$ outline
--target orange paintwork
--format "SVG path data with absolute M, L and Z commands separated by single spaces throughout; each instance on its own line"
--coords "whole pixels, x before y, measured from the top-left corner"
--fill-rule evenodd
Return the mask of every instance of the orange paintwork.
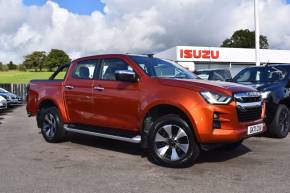
M 65 123 L 73 123 L 91 125 L 97 127 L 123 129 L 138 133 L 142 130 L 143 122 L 147 112 L 152 108 L 158 105 L 168 104 L 176 107 L 186 114 L 190 121 L 197 139 L 199 143 L 220 143 L 237 141 L 247 137 L 247 126 L 263 123 L 263 115 L 261 119 L 250 122 L 239 122 L 238 119 L 235 101 L 227 105 L 209 105 L 200 95 L 200 91 L 206 90 L 232 96 L 236 92 L 244 92 L 255 91 L 254 89 L 244 86 L 230 83 L 212 82 L 200 80 L 182 80 L 162 79 L 150 77 L 140 68 L 126 55 L 101 55 L 83 58 L 73 61 L 66 77 L 63 82 L 50 81 L 46 82 L 30 82 L 29 96 L 27 110 L 32 115 L 36 115 L 40 104 L 45 100 L 50 100 L 57 106 Z M 103 58 L 120 58 L 127 62 L 134 70 L 140 78 L 138 82 L 134 83 L 114 81 L 94 80 L 80 80 L 74 79 L 71 75 L 76 64 L 81 61 L 91 59 L 101 59 Z M 213 112 L 219 112 L 222 125 L 221 129 L 212 129 Z M 97 91 L 92 88 L 96 86 L 104 87 L 104 91 Z M 70 85 L 76 88 L 72 90 L 65 89 L 65 85 Z

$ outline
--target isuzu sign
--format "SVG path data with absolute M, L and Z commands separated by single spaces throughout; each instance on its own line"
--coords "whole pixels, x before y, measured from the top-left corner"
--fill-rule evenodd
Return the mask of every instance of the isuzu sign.
M 188 49 L 180 49 L 180 58 L 186 58 L 203 59 L 219 59 L 220 53 L 218 50 L 206 50 Z

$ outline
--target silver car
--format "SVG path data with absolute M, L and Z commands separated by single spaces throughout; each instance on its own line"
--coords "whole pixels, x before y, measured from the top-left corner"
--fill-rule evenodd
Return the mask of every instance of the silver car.
M 4 97 L 0 96 L 0 110 L 8 109 L 7 108 L 7 101 Z

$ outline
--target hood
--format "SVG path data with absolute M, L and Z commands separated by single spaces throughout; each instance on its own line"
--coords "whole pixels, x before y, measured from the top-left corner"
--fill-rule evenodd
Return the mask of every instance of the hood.
M 4 97 L 0 96 L 0 103 L 3 102 L 1 103 L 6 102 L 6 99 Z
M 284 82 L 268 82 L 260 83 L 246 82 L 243 82 L 239 83 L 245 85 L 250 86 L 258 90 L 259 91 L 270 91 L 278 87 L 284 86 L 283 83 Z
M 198 91 L 202 91 L 204 90 L 209 91 L 216 92 L 228 95 L 232 95 L 234 93 L 245 92 L 258 91 L 252 87 L 247 86 L 235 83 L 224 82 L 218 81 L 212 81 L 196 79 L 191 80 L 183 79 L 177 79 L 179 80 L 171 79 L 160 79 L 161 84 L 172 86 L 185 88 Z

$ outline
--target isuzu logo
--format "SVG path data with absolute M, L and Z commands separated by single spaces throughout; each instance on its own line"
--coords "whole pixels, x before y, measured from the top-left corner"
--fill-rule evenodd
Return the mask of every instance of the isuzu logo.
M 220 52 L 217 50 L 203 50 L 187 49 L 180 49 L 180 58 L 187 58 L 204 59 L 218 59 L 220 55 Z

